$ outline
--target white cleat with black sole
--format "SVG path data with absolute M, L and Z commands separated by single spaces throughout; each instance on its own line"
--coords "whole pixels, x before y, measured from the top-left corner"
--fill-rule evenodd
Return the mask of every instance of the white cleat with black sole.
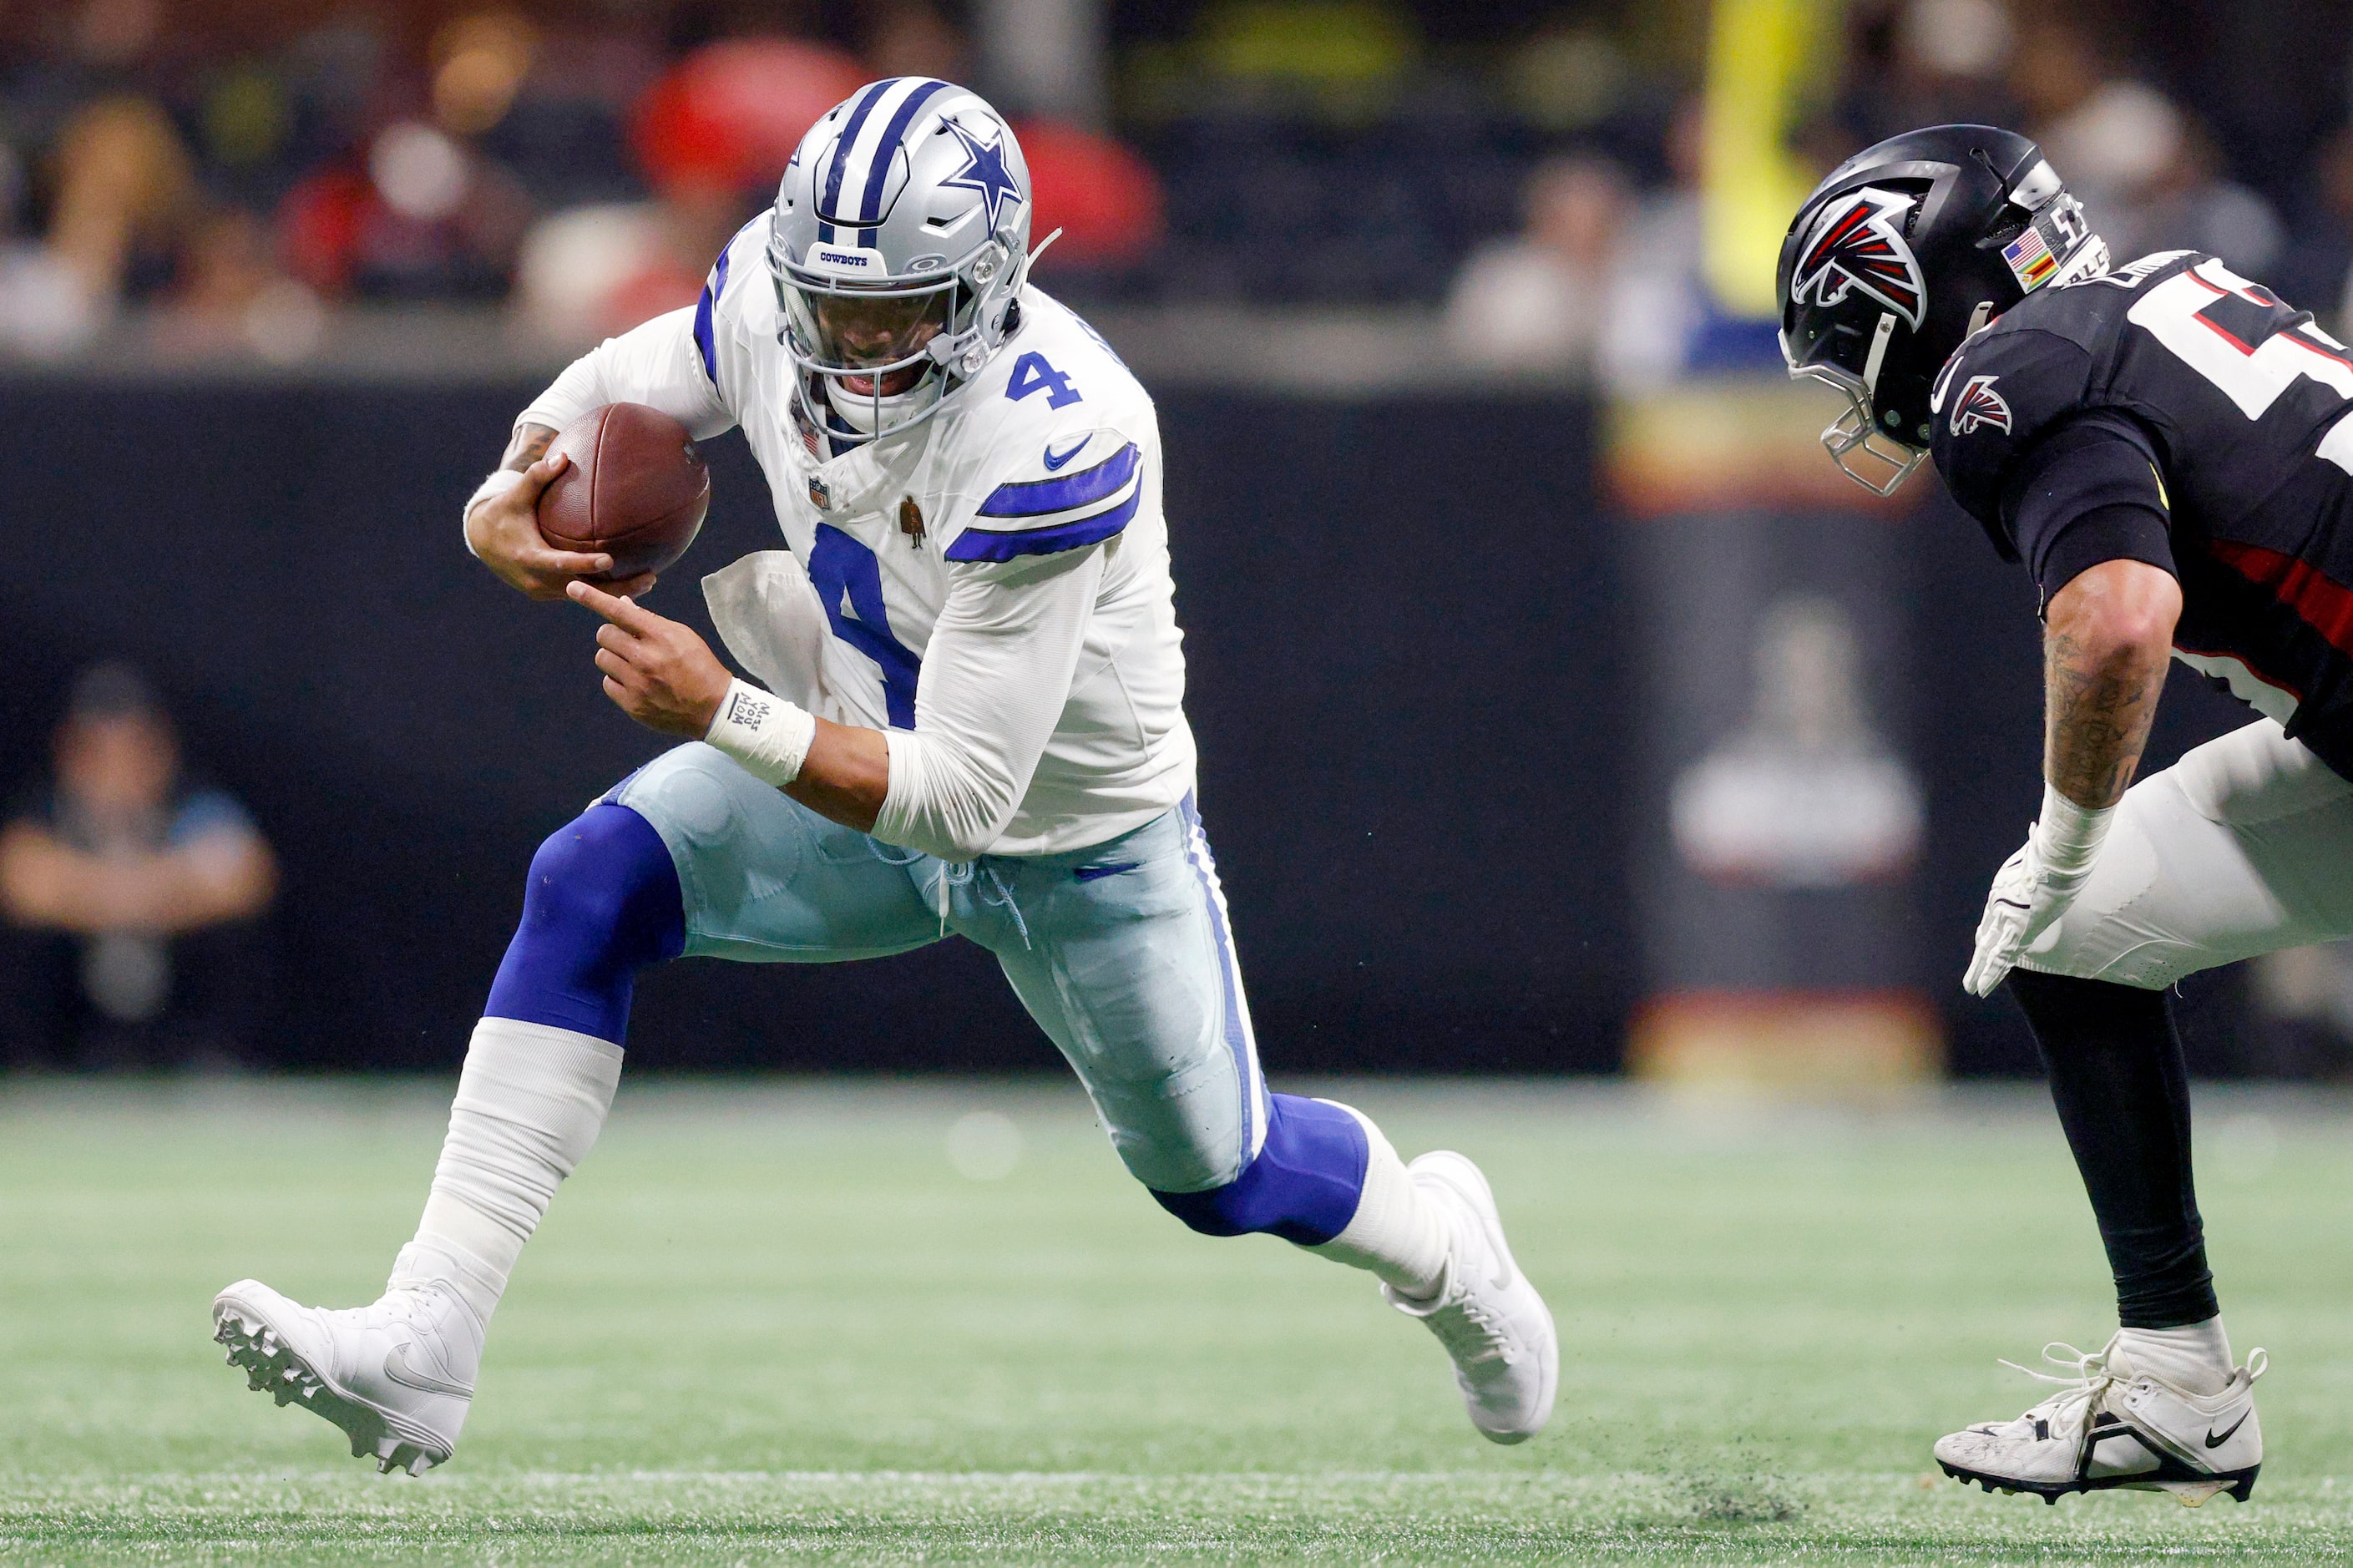
M 394 1285 L 370 1307 L 335 1310 L 304 1307 L 254 1279 L 242 1280 L 223 1290 L 214 1300 L 215 1340 L 227 1348 L 228 1363 L 246 1370 L 252 1390 L 269 1393 L 279 1405 L 300 1405 L 340 1427 L 349 1437 L 353 1457 L 375 1459 L 381 1473 L 402 1468 L 414 1475 L 448 1460 L 470 1408 L 485 1325 L 455 1290 L 436 1281 L 404 1279 L 396 1267 Z
M 2052 1504 L 2068 1493 L 2122 1489 L 2170 1492 L 2186 1506 L 2197 1506 L 2225 1491 L 2243 1503 L 2251 1495 L 2262 1461 L 2262 1438 L 2251 1389 L 2268 1365 L 2265 1352 L 2255 1349 L 2219 1394 L 2200 1396 L 2133 1367 L 2126 1351 L 2114 1340 L 2102 1351 L 2086 1354 L 2063 1343 L 2045 1347 L 2045 1361 L 2075 1371 L 2066 1378 L 2029 1371 L 2029 1375 L 2063 1385 L 2061 1391 L 2010 1422 L 1974 1426 L 1938 1440 L 1933 1453 L 1946 1474 L 1966 1484 L 1974 1480 L 1987 1489 L 2037 1495 Z
M 1554 1321 L 1539 1293 L 1518 1268 L 1505 1240 L 1492 1191 L 1477 1165 L 1459 1153 L 1439 1150 L 1412 1160 L 1407 1170 L 1419 1191 L 1447 1215 L 1452 1228 L 1447 1267 L 1438 1291 L 1430 1299 L 1409 1298 L 1385 1284 L 1382 1293 L 1398 1310 L 1422 1321 L 1443 1344 L 1451 1358 L 1472 1420 L 1482 1435 L 1499 1444 L 1517 1444 L 1537 1434 L 1550 1418 L 1557 1388 L 1558 1348 Z

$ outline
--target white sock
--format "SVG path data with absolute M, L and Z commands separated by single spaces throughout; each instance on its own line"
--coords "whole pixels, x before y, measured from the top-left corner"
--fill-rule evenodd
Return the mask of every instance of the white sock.
M 1356 1213 L 1338 1237 L 1308 1250 L 1371 1272 L 1406 1297 L 1419 1299 L 1434 1295 L 1442 1285 L 1451 1245 L 1446 1217 L 1414 1184 L 1405 1166 L 1378 1128 L 1354 1108 L 1325 1100 L 1350 1113 L 1363 1126 L 1368 1147 L 1366 1174 Z
M 615 1093 L 623 1058 L 621 1047 L 578 1032 L 503 1018 L 485 1017 L 476 1026 L 463 1068 L 444 1146 L 415 1240 L 396 1266 L 396 1280 L 448 1261 L 449 1283 L 486 1323 L 521 1250 L 543 1215 L 557 1186 L 594 1145 Z
M 2116 1338 L 2133 1372 L 2149 1373 L 2192 1394 L 2203 1396 L 2220 1393 L 2228 1384 L 2233 1370 L 2232 1353 L 2220 1316 L 2195 1324 L 2167 1329 L 2121 1328 Z

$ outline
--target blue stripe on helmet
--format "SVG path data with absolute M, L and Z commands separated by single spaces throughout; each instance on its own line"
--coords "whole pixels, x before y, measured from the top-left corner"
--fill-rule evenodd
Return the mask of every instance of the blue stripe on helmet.
M 718 384 L 715 350 L 714 317 L 715 304 L 726 287 L 733 240 L 729 248 L 723 250 L 717 261 L 712 280 L 705 286 L 698 300 L 692 333 L 706 374 L 715 389 Z
M 1077 521 L 1048 528 L 1022 531 L 997 531 L 968 526 L 944 552 L 944 559 L 955 562 L 1007 562 L 1021 556 L 1055 553 L 1099 542 L 1121 531 L 1136 513 L 1140 504 L 1140 491 L 1116 509 Z
M 894 153 L 908 127 L 925 102 L 947 88 L 946 82 L 926 79 L 902 100 L 887 126 L 870 166 L 858 213 L 862 219 L 871 221 L 880 217 L 879 207 Z M 862 236 L 862 244 L 872 246 L 877 236 L 871 227 Z
M 838 212 L 837 205 L 843 182 L 849 153 L 874 104 L 901 79 L 890 79 L 869 86 L 860 94 L 835 145 L 834 155 L 829 163 L 823 196 L 817 205 L 820 220 Z
M 979 516 L 1014 518 L 1044 516 L 1102 501 L 1127 484 L 1134 475 L 1141 457 L 1137 447 L 1131 442 L 1096 467 L 1054 479 L 1002 484 L 993 490 L 979 509 Z

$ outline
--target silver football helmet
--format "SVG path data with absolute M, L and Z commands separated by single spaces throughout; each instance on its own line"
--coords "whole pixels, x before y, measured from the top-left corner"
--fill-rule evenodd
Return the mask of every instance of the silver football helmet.
M 898 78 L 870 84 L 820 118 L 803 140 L 781 182 L 766 253 L 784 320 L 779 337 L 794 364 L 800 410 L 815 428 L 879 437 L 906 430 L 931 416 L 959 386 L 977 374 L 1002 343 L 1030 260 L 1031 187 L 1022 152 L 1004 118 L 971 90 L 929 78 Z

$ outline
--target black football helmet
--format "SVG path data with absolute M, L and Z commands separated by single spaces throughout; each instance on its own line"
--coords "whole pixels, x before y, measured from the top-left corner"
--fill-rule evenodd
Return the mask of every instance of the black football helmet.
M 1844 161 L 1802 203 L 1785 238 L 1777 272 L 1781 347 L 1792 376 L 1820 379 L 1845 394 L 1850 409 L 1823 432 L 1822 442 L 1842 471 L 1879 495 L 1891 494 L 1926 458 L 1931 431 L 1931 388 L 1943 363 L 1967 337 L 2039 286 L 2105 271 L 2108 253 L 2033 141 L 2010 132 L 1971 124 L 1921 129 L 1883 142 Z

